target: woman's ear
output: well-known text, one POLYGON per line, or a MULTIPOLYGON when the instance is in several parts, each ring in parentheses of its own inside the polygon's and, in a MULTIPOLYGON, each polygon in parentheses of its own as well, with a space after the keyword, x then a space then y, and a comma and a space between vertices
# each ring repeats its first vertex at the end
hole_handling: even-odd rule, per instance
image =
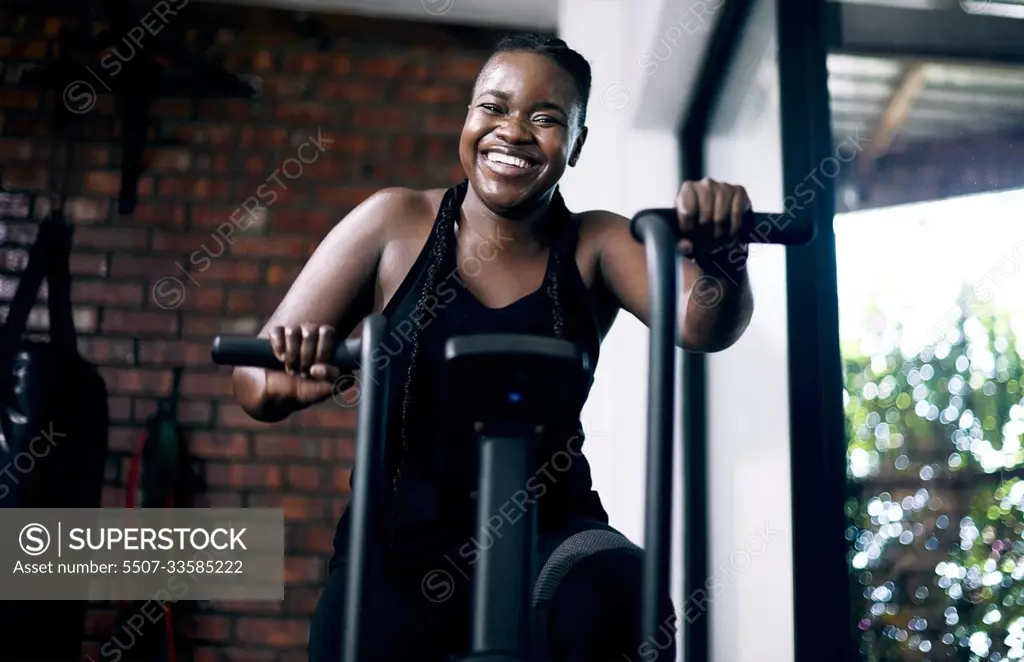
POLYGON ((588 132, 587 127, 583 127, 580 131, 580 133, 575 142, 569 159, 568 164, 571 167, 575 167, 580 157, 583 146, 585 143, 588 132))

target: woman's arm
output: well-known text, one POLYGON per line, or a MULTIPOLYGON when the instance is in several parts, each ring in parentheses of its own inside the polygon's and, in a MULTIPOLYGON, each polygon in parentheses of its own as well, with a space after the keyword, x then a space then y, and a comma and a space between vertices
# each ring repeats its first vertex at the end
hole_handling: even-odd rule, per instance
MULTIPOLYGON (((287 345, 289 352, 296 352, 299 346, 309 347, 309 340, 303 343, 304 335, 317 334, 321 345, 317 353, 330 357, 336 344, 344 340, 360 320, 371 312, 373 303, 372 290, 383 249, 388 240, 388 219, 403 219, 420 194, 412 190, 392 188, 377 192, 361 204, 334 227, 312 255, 259 335, 268 338, 272 330, 276 332, 275 345, 287 345)), ((267 422, 280 421, 295 411, 330 397, 334 375, 321 373, 303 376, 279 371, 240 367, 234 370, 233 377, 235 395, 242 408, 255 419, 267 422)))
MULTIPOLYGON (((688 351, 713 352, 724 350, 736 342, 746 329, 752 316, 754 304, 746 267, 747 249, 733 240, 739 230, 741 217, 750 205, 742 189, 706 180, 699 183, 685 182, 676 203, 681 228, 687 236, 701 235, 717 249, 708 250, 692 241, 683 241, 680 247, 683 254, 695 257, 681 260, 679 310, 685 314, 677 344, 688 351), (729 187, 724 196, 717 187, 729 187)), ((649 326, 650 322, 650 306, 645 248, 631 236, 628 219, 609 212, 593 212, 599 238, 597 275, 620 306, 649 326)))
MULTIPOLYGON (((707 272, 691 259, 682 259, 679 276, 680 288, 678 311, 686 310, 677 345, 687 350, 698 352, 717 352, 730 347, 745 331, 753 311, 753 300, 746 268, 737 268, 719 273, 709 266, 707 272)), ((598 221, 601 233, 597 273, 607 289, 617 300, 619 307, 635 316, 646 325, 650 324, 650 305, 645 248, 629 233, 629 219, 609 212, 592 212, 602 216, 598 221)), ((726 264, 724 259, 716 262, 726 264)))

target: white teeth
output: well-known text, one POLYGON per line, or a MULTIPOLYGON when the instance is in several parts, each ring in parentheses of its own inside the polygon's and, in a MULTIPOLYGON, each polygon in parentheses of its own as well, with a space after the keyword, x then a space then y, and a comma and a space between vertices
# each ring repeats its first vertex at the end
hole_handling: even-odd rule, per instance
POLYGON ((526 160, 516 157, 496 152, 488 152, 486 156, 488 160, 514 166, 521 168, 529 168, 531 164, 526 160))

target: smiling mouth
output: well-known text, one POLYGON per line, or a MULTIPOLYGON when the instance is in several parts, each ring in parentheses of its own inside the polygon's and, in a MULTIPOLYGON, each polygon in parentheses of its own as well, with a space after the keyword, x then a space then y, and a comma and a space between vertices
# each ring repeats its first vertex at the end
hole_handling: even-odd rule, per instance
POLYGON ((506 176, 516 176, 526 174, 536 169, 539 164, 524 158, 494 151, 490 151, 483 154, 483 158, 489 169, 498 174, 506 176))

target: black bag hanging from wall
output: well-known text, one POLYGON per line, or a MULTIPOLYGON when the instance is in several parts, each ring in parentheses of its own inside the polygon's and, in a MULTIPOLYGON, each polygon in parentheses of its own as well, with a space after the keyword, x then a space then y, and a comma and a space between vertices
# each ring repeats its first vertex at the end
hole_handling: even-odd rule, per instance
MULTIPOLYGON (((108 438, 109 418, 106 386, 96 367, 79 355, 71 307, 69 262, 73 227, 64 222, 59 209, 41 223, 0 337, 0 508, 100 508, 108 438), (48 284, 49 342, 23 339, 29 317, 44 278, 48 284)), ((4 662, 36 662, 80 659, 87 601, 36 601, 0 602, 0 659, 4 662)))

